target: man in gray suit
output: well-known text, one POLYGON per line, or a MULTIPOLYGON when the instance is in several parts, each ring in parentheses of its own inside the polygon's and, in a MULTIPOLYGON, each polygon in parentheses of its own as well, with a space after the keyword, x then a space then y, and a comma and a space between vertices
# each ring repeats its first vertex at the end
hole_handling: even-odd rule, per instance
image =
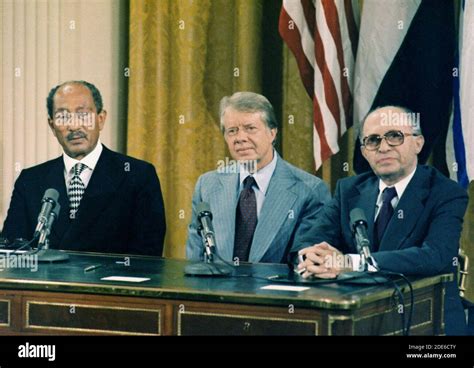
POLYGON ((301 236, 310 229, 323 205, 330 199, 330 193, 326 185, 318 178, 299 169, 284 161, 272 147, 277 134, 277 125, 272 105, 264 96, 250 92, 238 92, 233 95, 222 99, 220 105, 220 125, 233 160, 226 166, 204 174, 198 180, 194 191, 192 220, 189 226, 187 245, 187 258, 191 260, 201 260, 204 252, 202 241, 197 229, 198 219, 197 206, 202 202, 208 202, 212 213, 217 249, 217 253, 225 260, 235 262, 251 262, 286 263, 288 253, 294 243, 298 244, 301 236))

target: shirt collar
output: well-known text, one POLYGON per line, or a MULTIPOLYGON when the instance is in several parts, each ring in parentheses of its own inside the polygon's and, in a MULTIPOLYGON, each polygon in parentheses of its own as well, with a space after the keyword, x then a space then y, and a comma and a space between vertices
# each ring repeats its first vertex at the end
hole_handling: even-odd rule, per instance
POLYGON ((416 166, 414 170, 407 176, 395 184, 391 186, 390 186, 385 183, 380 179, 379 180, 379 197, 385 188, 390 187, 395 187, 397 194, 399 200, 402 196, 405 190, 415 173, 416 169, 416 166))
MULTIPOLYGON (((254 178, 258 186, 258 189, 265 195, 269 185, 272 176, 275 170, 277 162, 277 155, 275 149, 273 152, 273 158, 271 162, 267 165, 252 175, 254 178)), ((245 166, 241 165, 240 168, 240 186, 242 186, 244 181, 250 174, 248 170, 245 166)))
POLYGON ((86 165, 90 169, 93 171, 95 168, 102 152, 103 148, 100 138, 97 143, 95 148, 87 155, 81 160, 77 160, 69 156, 63 150, 63 159, 65 167, 66 173, 70 173, 73 167, 79 162, 86 165))

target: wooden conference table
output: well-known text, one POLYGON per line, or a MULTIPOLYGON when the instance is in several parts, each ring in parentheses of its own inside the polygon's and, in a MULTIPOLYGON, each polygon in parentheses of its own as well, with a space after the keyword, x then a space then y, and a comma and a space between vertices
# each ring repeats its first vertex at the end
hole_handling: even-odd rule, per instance
MULTIPOLYGON (((288 266, 273 264, 244 264, 237 268, 235 277, 190 277, 184 275, 184 268, 189 262, 184 260, 147 257, 130 257, 71 252, 69 262, 50 264, 39 263, 37 268, 0 267, 0 334, 67 334, 212 335, 388 335, 401 333, 400 301, 395 296, 393 284, 369 284, 331 283, 308 285, 296 285, 270 281, 268 277, 288 274, 288 266), (101 280, 109 276, 145 278, 150 280, 138 282, 101 280), (101 266, 88 272, 84 269, 97 265, 101 266), (296 287, 310 287, 302 291, 292 290, 296 287), (261 289, 269 286, 276 289, 261 289), (279 290, 283 287, 291 290, 279 290)), ((444 334, 443 311, 444 284, 451 279, 450 274, 424 278, 412 278, 415 306, 411 334, 444 334)), ((408 287, 400 279, 398 283, 404 293, 407 313, 409 300, 408 287)))

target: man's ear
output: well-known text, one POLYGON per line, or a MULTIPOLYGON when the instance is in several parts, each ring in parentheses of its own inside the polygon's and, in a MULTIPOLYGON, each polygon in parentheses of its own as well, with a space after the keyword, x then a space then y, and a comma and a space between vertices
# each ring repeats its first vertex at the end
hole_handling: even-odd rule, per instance
POLYGON ((418 155, 421 151, 424 145, 424 143, 425 141, 423 136, 421 135, 416 137, 415 138, 416 155, 417 153, 418 155))
POLYGON ((360 145, 360 148, 362 156, 368 161, 366 154, 366 149, 365 151, 364 146, 360 145))
POLYGON ((276 128, 274 128, 270 130, 272 135, 273 141, 272 139, 272 143, 274 143, 278 132, 278 129, 276 128))
POLYGON ((106 110, 102 110, 98 115, 97 113, 97 122, 100 132, 103 128, 106 120, 107 114, 106 110))

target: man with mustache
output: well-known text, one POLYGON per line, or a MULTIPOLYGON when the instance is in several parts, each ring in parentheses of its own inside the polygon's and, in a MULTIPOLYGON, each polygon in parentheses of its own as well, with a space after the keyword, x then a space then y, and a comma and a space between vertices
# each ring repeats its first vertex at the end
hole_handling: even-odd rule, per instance
MULTIPOLYGON (((362 124, 360 135, 361 150, 373 171, 338 181, 333 200, 326 205, 311 229, 293 247, 291 257, 301 256, 298 268, 304 277, 334 278, 346 270, 359 271, 360 261, 350 223, 350 211, 358 207, 364 211, 368 222, 368 234, 371 246, 373 264, 381 270, 413 275, 426 276, 445 273, 457 273, 457 258, 463 219, 468 199, 465 190, 430 166, 418 165, 417 156, 424 144, 418 117, 407 109, 393 106, 385 106, 370 112, 362 124), (337 262, 344 255, 352 262, 337 262), (343 265, 352 264, 351 269, 343 265)), ((455 276, 453 281, 446 286, 445 311, 446 334, 465 334, 465 317, 455 276)), ((368 271, 376 269, 370 266, 368 271)))
POLYGON ((325 202, 329 201, 330 195, 325 184, 320 179, 289 164, 280 157, 273 146, 277 133, 277 124, 272 105, 264 96, 250 92, 238 92, 222 99, 220 105, 220 125, 231 156, 235 161, 226 166, 202 175, 197 182, 194 193, 192 221, 189 227, 187 245, 187 259, 200 260, 204 252, 202 242, 198 232, 198 218, 197 207, 202 202, 208 202, 211 208, 218 255, 224 259, 235 263, 246 262, 257 262, 286 263, 289 249, 309 228, 325 202))
POLYGON ((161 257, 166 226, 164 207, 159 180, 152 164, 111 151, 100 142, 100 132, 104 126, 107 114, 103 107, 102 97, 99 91, 93 84, 83 81, 69 81, 54 87, 47 97, 48 124, 64 151, 62 156, 42 164, 23 170, 16 181, 7 217, 4 224, 2 236, 12 241, 18 238, 32 239, 45 189, 52 188, 58 191, 61 210, 58 218, 53 225, 50 237, 50 248, 108 253, 154 255, 161 257))

